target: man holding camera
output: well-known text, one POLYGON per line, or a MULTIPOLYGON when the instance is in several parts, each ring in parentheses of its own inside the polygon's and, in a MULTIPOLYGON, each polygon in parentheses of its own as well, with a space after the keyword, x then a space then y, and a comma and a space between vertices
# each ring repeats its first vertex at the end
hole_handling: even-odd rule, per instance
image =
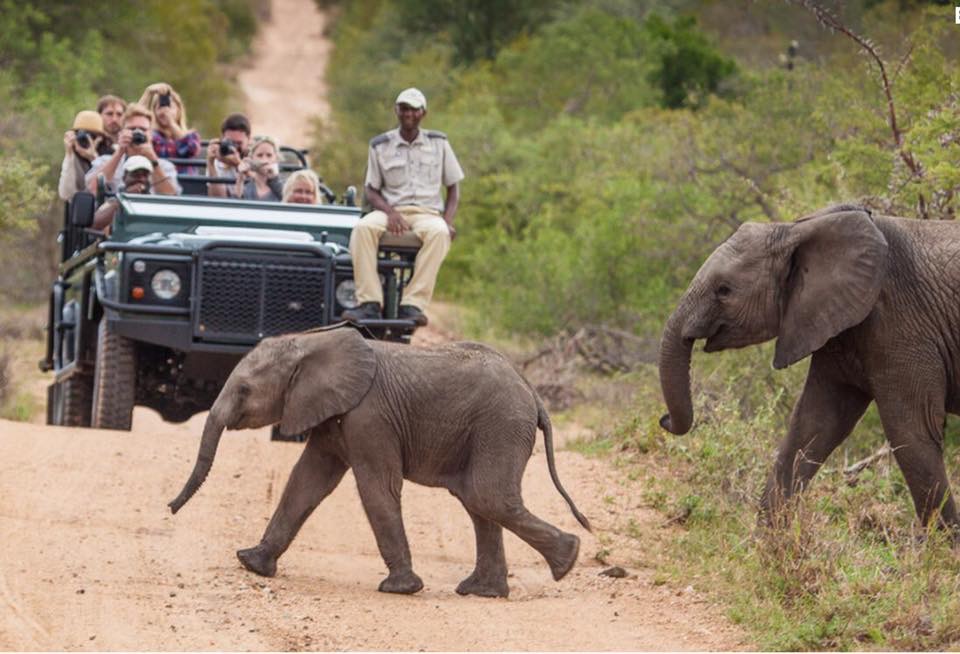
POLYGON ((116 150, 111 154, 101 156, 94 160, 91 168, 86 175, 86 188, 96 195, 98 175, 103 174, 107 182, 108 190, 115 191, 123 184, 123 166, 128 158, 139 155, 146 158, 152 166, 151 183, 157 194, 177 195, 181 192, 177 177, 176 167, 166 159, 159 158, 153 148, 150 137, 152 120, 152 115, 150 111, 138 103, 131 103, 126 109, 123 119, 123 126, 119 134, 116 150))
POLYGON ((72 128, 64 133, 65 155, 62 164, 58 187, 59 196, 66 202, 72 201, 74 194, 85 189, 84 183, 85 175, 98 155, 109 150, 102 147, 105 143, 103 123, 100 115, 94 111, 84 110, 76 115, 72 128))
MULTIPOLYGON (((217 139, 211 139, 208 144, 207 155, 206 176, 213 177, 236 179, 238 175, 238 170, 243 159, 248 156, 252 130, 248 118, 242 114, 236 113, 228 116, 221 125, 221 137, 217 139)), ((218 183, 207 183, 208 196, 215 197, 235 197, 234 184, 218 183)))

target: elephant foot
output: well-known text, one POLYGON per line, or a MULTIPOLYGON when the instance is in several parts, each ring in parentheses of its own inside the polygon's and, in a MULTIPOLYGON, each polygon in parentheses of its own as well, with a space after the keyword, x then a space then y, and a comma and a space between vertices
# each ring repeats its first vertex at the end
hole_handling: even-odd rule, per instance
POLYGON ((391 572, 389 576, 381 582, 378 588, 380 592, 404 594, 412 594, 420 591, 423 587, 423 583, 419 576, 411 571, 402 572, 391 572))
POLYGON ((559 581, 571 570, 577 559, 580 543, 580 539, 576 536, 572 534, 563 533, 558 542, 557 555, 548 561, 554 580, 559 581))
POLYGON ((475 570, 471 575, 462 581, 456 588, 456 592, 461 595, 475 595, 483 597, 501 597, 505 598, 509 596, 509 587, 506 580, 506 572, 504 571, 502 575, 479 575, 475 570))
POLYGON ((275 576, 277 569, 277 558, 266 551, 261 544, 255 547, 237 551, 237 557, 246 569, 264 577, 271 577, 275 576))

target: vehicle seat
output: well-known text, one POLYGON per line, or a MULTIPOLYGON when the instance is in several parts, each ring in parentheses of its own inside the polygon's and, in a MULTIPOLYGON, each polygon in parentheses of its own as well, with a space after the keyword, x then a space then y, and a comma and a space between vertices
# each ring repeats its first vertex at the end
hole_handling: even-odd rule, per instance
POLYGON ((408 249, 419 250, 422 245, 421 239, 412 231, 408 230, 399 235, 388 232, 384 232, 380 239, 380 248, 389 250, 408 249))

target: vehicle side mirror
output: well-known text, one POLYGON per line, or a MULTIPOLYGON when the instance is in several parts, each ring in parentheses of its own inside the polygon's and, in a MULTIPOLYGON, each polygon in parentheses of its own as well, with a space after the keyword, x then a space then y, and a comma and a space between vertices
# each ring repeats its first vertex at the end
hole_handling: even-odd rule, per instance
POLYGON ((356 202, 357 190, 355 186, 351 185, 347 187, 344 198, 344 205, 353 207, 357 206, 356 202))
POLYGON ((93 223, 95 207, 95 198, 93 194, 85 191, 75 193, 70 202, 70 210, 69 217, 70 225, 74 227, 81 228, 90 227, 93 223))

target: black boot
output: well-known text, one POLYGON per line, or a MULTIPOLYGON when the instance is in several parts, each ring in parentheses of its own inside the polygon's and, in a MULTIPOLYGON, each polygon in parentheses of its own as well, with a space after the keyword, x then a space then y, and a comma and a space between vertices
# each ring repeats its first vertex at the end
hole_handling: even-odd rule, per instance
POLYGON ((398 319, 411 320, 418 326, 425 326, 428 322, 427 316, 417 307, 412 305, 400 305, 398 313, 398 319))
POLYGON ((380 304, 373 302, 366 302, 353 309, 347 310, 342 313, 341 317, 345 320, 356 322, 367 320, 382 319, 380 304))

